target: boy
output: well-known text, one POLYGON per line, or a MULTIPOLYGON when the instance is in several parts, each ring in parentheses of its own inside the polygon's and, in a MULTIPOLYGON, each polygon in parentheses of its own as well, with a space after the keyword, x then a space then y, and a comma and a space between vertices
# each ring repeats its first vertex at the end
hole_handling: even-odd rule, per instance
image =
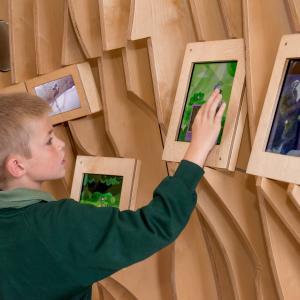
POLYGON ((93 206, 82 205, 71 199, 54 201, 50 194, 40 191, 42 181, 64 177, 64 143, 55 136, 48 116, 49 108, 46 102, 37 97, 25 94, 0 95, 0 190, 0 290, 0 300, 37 299, 91 299, 91 286, 93 282, 100 280, 125 267, 146 258, 175 240, 187 222, 196 202, 195 188, 203 174, 203 165, 208 154, 215 143, 221 126, 221 118, 225 108, 225 103, 218 109, 222 97, 219 90, 215 90, 209 100, 199 111, 193 125, 193 137, 185 156, 173 177, 166 177, 155 190, 153 200, 146 206, 136 211, 120 211, 114 208, 97 208, 93 206))

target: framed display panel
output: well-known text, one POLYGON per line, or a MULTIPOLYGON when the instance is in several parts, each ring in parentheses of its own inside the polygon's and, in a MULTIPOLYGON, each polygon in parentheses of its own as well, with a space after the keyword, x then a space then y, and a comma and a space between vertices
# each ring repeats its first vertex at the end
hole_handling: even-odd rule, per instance
POLYGON ((194 118, 199 109, 208 99, 215 87, 219 87, 222 91, 223 99, 227 104, 226 110, 222 119, 222 128, 216 144, 210 153, 206 161, 206 166, 230 170, 234 170, 235 164, 231 158, 232 155, 238 153, 234 147, 239 147, 241 138, 241 134, 235 135, 238 126, 243 128, 243 124, 237 124, 245 121, 245 118, 240 118, 241 107, 244 89, 245 77, 245 66, 244 43, 244 39, 236 39, 232 40, 217 41, 188 44, 186 49, 173 108, 168 132, 163 154, 163 160, 178 162, 182 159, 188 147, 191 137, 191 129, 194 118))
POLYGON ((85 62, 85 63, 69 66, 35 78, 25 81, 28 92, 39 96, 49 103, 52 109, 50 115, 52 119, 52 123, 56 124, 88 115, 101 110, 100 99, 89 62, 85 62))
POLYGON ((141 162, 139 160, 126 158, 93 157, 87 156, 77 156, 71 192, 71 197, 83 204, 90 204, 99 207, 116 207, 121 210, 134 209, 135 205, 141 162))
POLYGON ((283 35, 278 51, 266 96, 255 138, 249 162, 247 168, 247 173, 255 175, 292 183, 300 185, 300 51, 298 46, 300 42, 300 34, 283 35))

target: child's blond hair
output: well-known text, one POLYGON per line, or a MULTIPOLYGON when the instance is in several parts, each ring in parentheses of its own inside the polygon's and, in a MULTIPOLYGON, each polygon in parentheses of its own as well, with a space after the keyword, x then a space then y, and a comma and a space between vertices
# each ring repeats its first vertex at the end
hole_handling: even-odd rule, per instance
POLYGON ((25 93, 20 93, 0 94, 0 181, 3 181, 3 167, 8 155, 13 153, 22 155, 27 158, 31 158, 31 152, 29 146, 29 142, 30 138, 28 130, 25 123, 32 119, 41 117, 51 110, 47 102, 36 96, 25 93))

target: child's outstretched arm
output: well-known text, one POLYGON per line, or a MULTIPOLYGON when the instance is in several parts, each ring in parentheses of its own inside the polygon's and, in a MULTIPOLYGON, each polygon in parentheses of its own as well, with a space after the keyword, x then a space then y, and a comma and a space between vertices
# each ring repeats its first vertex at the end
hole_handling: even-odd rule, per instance
POLYGON ((203 167, 205 161, 209 153, 212 148, 216 143, 217 138, 221 128, 221 120, 226 106, 225 102, 222 102, 222 96, 219 89, 215 89, 206 104, 203 105, 197 114, 192 127, 192 140, 186 153, 184 159, 191 161, 203 167))
MULTIPOLYGON (((204 172, 202 167, 209 152, 216 142, 221 125, 221 117, 225 108, 224 104, 218 109, 222 97, 219 90, 215 90, 207 103, 200 110, 196 117, 192 130, 193 135, 191 143, 183 160, 179 165, 174 175, 165 178, 154 191, 152 200, 145 206, 135 211, 120 211, 115 208, 98 208, 88 205, 82 205, 71 199, 50 202, 46 204, 33 205, 25 211, 28 227, 24 232, 36 232, 37 240, 41 240, 40 245, 34 244, 34 250, 50 265, 55 265, 55 272, 60 272, 64 278, 68 278, 70 285, 86 287, 98 280, 102 279, 123 268, 146 258, 162 248, 173 242, 186 225, 197 202, 197 197, 195 189, 204 172)), ((59 279, 57 285, 62 285, 59 279)))

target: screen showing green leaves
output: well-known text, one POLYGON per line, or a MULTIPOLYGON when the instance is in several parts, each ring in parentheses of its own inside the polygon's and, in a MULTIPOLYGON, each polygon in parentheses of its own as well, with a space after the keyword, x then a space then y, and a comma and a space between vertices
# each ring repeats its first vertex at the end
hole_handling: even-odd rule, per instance
POLYGON ((179 141, 190 142, 192 137, 192 125, 195 117, 198 111, 203 104, 206 103, 215 88, 220 88, 223 96, 223 101, 227 103, 225 112, 222 118, 222 127, 216 143, 220 144, 225 123, 227 110, 237 66, 237 61, 228 61, 224 62, 194 63, 188 90, 188 91, 183 114, 177 139, 179 141))
POLYGON ((81 193, 80 196, 80 203, 85 204, 89 204, 94 205, 98 207, 115 207, 119 208, 120 202, 121 192, 123 180, 123 176, 106 175, 98 174, 84 174, 81 193))

